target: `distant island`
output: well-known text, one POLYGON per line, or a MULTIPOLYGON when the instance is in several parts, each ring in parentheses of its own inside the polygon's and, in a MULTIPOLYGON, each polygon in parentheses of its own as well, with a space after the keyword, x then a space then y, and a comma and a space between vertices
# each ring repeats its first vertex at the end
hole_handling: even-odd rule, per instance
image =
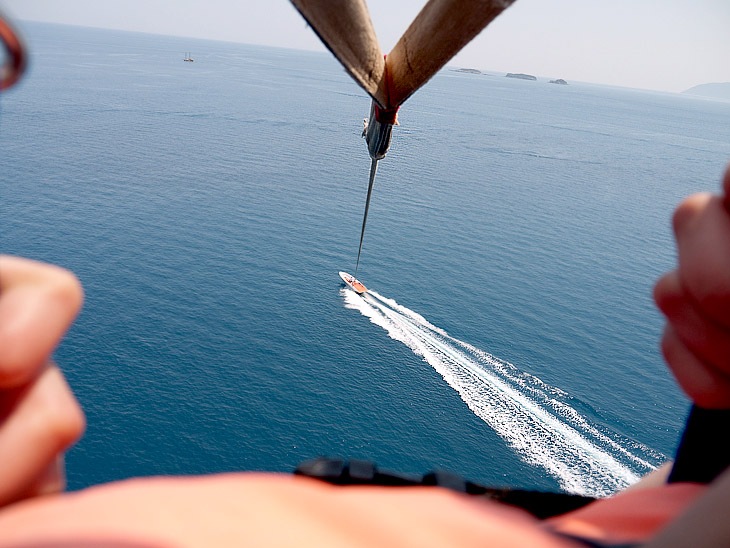
POLYGON ((726 82, 724 83, 710 83, 697 85, 681 93, 717 99, 730 100, 730 82, 726 82))
POLYGON ((549 83, 553 84, 566 85, 568 84, 566 80, 562 79, 557 79, 553 80, 550 80, 549 83))
POLYGON ((537 79, 535 76, 527 74, 519 73, 508 73, 507 72, 506 77, 510 78, 514 78, 527 80, 536 81, 537 79))
POLYGON ((454 71, 459 72, 474 74, 483 74, 479 70, 471 68, 456 68, 458 69, 453 69, 454 71))

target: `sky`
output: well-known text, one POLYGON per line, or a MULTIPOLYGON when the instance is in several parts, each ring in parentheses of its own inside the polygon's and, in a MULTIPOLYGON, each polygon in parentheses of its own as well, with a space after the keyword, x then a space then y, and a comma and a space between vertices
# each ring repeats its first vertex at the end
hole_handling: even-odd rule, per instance
MULTIPOLYGON (((451 61, 449 65, 498 72, 521 72, 543 77, 679 93, 698 84, 730 81, 730 0, 517 0, 451 61)), ((0 9, 12 18, 202 38, 299 49, 327 51, 288 0, 0 0, 0 9)), ((369 0, 367 4, 382 50, 388 53, 423 5, 425 0, 369 0)))

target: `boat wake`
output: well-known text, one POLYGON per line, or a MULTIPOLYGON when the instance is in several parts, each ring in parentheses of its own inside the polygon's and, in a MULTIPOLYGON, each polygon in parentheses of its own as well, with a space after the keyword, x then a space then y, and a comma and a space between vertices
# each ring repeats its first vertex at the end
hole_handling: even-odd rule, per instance
POLYGON ((371 290, 366 295, 360 295, 344 287, 341 292, 347 308, 358 310, 373 323, 383 328, 392 339, 402 342, 437 371, 460 396, 472 412, 485 422, 528 464, 540 467, 556 479, 565 491, 599 497, 609 495, 633 483, 664 460, 664 456, 643 445, 627 439, 606 428, 593 425, 569 404, 570 397, 562 390, 549 386, 536 377, 520 371, 513 365, 450 335, 415 312, 371 290))

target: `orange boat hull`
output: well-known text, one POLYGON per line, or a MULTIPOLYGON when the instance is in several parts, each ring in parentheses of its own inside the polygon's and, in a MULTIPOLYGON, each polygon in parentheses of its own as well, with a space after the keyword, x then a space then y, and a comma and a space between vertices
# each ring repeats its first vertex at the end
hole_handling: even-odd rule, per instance
POLYGON ((363 294, 367 292, 367 288, 358 280, 353 276, 340 270, 339 274, 341 278, 345 283, 349 287, 354 291, 359 294, 363 294))

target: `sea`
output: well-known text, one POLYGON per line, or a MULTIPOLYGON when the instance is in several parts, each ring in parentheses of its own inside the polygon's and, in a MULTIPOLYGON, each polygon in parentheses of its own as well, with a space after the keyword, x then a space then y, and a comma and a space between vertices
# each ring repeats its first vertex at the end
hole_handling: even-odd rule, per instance
POLYGON ((573 82, 563 85, 506 78, 503 73, 470 74, 447 65, 402 106, 389 154, 379 164, 357 276, 370 290, 360 297, 342 284, 337 271, 355 272, 370 160, 360 131, 371 101, 328 53, 28 22, 18 23, 32 55, 27 78, 0 101, 0 251, 63 265, 77 274, 85 289, 84 310, 54 355, 87 415, 88 430, 65 458, 70 490, 137 476, 252 471, 291 472, 301 461, 320 456, 374 461, 381 469, 418 476, 432 470, 448 470, 480 484, 608 496, 672 458, 690 404, 663 363, 658 344, 664 321, 652 302, 652 284, 676 263, 670 216, 681 199, 698 191, 716 191, 730 152, 730 103, 685 95, 573 82))

